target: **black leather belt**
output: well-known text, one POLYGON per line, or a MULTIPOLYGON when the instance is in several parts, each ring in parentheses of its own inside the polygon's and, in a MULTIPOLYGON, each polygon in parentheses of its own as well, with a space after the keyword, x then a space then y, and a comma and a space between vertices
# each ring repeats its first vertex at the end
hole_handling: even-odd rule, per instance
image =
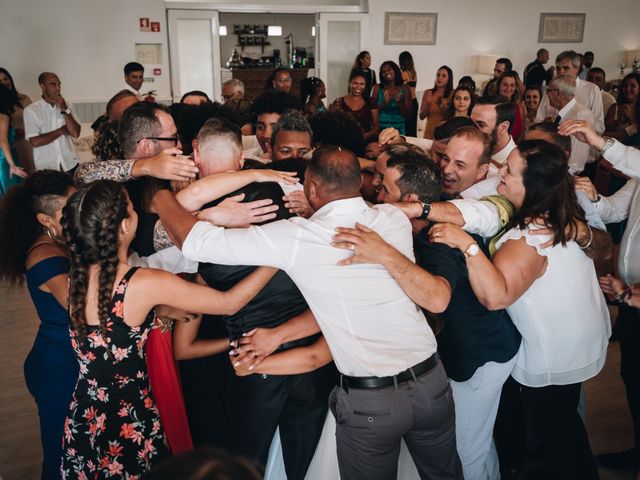
POLYGON ((437 364, 437 355, 435 352, 432 356, 408 369, 393 376, 381 377, 354 377, 340 374, 337 384, 347 392, 349 388, 360 389, 377 389, 393 385, 397 385, 424 374, 432 370, 437 364))

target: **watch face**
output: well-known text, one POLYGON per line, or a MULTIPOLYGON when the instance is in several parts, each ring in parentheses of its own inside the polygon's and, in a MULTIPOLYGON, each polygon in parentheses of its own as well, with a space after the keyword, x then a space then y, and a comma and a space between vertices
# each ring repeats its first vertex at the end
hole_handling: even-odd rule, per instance
POLYGON ((465 253, 468 257, 477 256, 480 251, 479 245, 475 243, 469 246, 465 253))

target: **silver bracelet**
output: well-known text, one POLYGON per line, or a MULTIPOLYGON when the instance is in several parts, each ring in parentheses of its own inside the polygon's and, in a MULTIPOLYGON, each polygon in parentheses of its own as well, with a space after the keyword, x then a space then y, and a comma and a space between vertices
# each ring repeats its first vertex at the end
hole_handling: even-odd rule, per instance
POLYGON ((590 247, 590 246, 592 243, 594 235, 593 236, 593 231, 590 225, 587 223, 586 225, 589 231, 590 236, 589 239, 589 240, 586 245, 582 246, 579 245, 581 249, 585 250, 590 247))
POLYGON ((600 154, 602 154, 612 146, 613 146, 615 142, 614 138, 604 136, 603 138, 605 142, 599 150, 600 154))

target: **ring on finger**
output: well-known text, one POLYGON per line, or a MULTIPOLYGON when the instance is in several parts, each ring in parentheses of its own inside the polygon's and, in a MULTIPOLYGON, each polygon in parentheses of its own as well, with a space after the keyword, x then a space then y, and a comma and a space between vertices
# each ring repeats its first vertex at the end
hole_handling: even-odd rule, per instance
POLYGON ((351 243, 349 247, 350 249, 351 250, 355 250, 355 244, 353 243, 351 243))

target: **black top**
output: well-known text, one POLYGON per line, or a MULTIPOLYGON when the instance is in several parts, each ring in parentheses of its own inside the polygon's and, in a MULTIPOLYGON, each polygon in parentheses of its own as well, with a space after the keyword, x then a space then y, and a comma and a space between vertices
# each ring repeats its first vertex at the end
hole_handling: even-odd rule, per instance
MULTIPOLYGON (((419 265, 433 274, 445 278, 451 286, 452 295, 447 309, 440 315, 443 321, 443 329, 438 338, 438 350, 448 376, 455 381, 462 382, 470 379, 478 368, 491 361, 499 363, 504 363, 513 358, 519 348, 521 337, 505 310, 489 311, 477 299, 470 285, 464 254, 458 250, 442 244, 432 244, 428 242, 425 227, 416 240, 414 246, 419 265)), ((480 237, 474 236, 479 245, 484 248, 480 237)))
POLYGON ((127 191, 134 209, 138 215, 138 223, 135 236, 131 244, 131 249, 141 257, 152 255, 155 251, 153 240, 155 226, 159 219, 159 215, 146 212, 144 207, 144 203, 145 190, 151 187, 149 182, 158 181, 149 177, 145 177, 138 179, 133 179, 122 184, 127 191))
POLYGON ((540 86, 545 82, 549 83, 548 82, 552 79, 553 75, 551 70, 545 70, 544 65, 537 59, 526 66, 524 73, 524 80, 526 87, 533 86, 531 85, 540 86))
MULTIPOLYGON (((256 327, 275 327, 308 309, 305 299, 288 275, 282 271, 278 272, 266 286, 244 307, 237 314, 225 317, 226 326, 232 340, 239 338, 242 334, 256 327)), ((207 284, 211 287, 224 291, 228 290, 253 271, 257 267, 249 266, 231 266, 207 263, 200 263, 199 272, 207 284)), ((277 183, 270 183, 253 183, 227 195, 231 196, 244 193, 246 202, 269 198, 280 206, 275 220, 288 218, 292 215, 284 208, 283 191, 277 183)), ((225 197, 205 206, 210 207, 222 201, 225 197)))

